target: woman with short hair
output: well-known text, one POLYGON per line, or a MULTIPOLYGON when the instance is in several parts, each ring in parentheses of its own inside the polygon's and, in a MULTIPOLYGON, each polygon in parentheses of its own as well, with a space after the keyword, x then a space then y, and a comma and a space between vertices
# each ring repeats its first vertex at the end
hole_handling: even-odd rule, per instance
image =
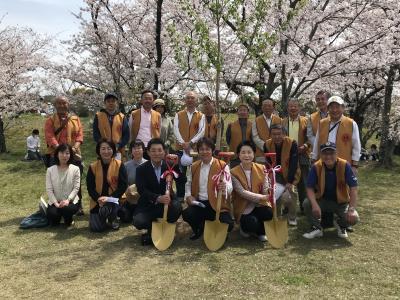
POLYGON ((268 200, 268 178, 265 173, 265 166, 254 162, 256 147, 251 141, 242 141, 237 148, 237 155, 240 160, 240 164, 231 170, 233 189, 232 197, 235 219, 240 225, 240 232, 242 236, 247 237, 253 235, 263 242, 267 241, 264 226, 264 221, 272 220, 272 211, 271 206, 268 200))
POLYGON ((89 166, 87 177, 87 187, 90 198, 90 214, 89 225, 91 230, 95 232, 99 232, 103 231, 109 227, 115 230, 119 230, 119 222, 117 216, 119 208, 123 203, 122 196, 126 190, 127 186, 127 175, 126 170, 123 164, 120 160, 115 159, 115 155, 117 151, 114 143, 105 139, 101 139, 96 146, 96 152, 99 158, 89 166))

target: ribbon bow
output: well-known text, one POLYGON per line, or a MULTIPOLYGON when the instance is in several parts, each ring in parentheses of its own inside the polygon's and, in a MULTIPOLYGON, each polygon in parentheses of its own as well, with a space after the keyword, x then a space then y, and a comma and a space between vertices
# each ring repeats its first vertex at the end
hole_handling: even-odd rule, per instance
POLYGON ((170 164, 166 163, 167 167, 167 170, 165 171, 164 172, 161 176, 162 179, 166 179, 168 175, 170 175, 174 177, 174 178, 178 178, 179 177, 178 173, 174 170, 173 169, 174 165, 171 166, 170 164))
POLYGON ((277 172, 281 172, 281 165, 277 165, 277 166, 266 169, 265 167, 264 172, 267 175, 265 176, 270 176, 272 172, 271 182, 269 185, 270 190, 272 191, 270 195, 270 202, 274 207, 276 203, 275 191, 276 193, 276 174, 277 172))
MULTIPOLYGON (((229 172, 228 173, 225 169, 227 165, 225 165, 225 167, 221 169, 218 173, 211 177, 213 182, 215 195, 217 196, 218 188, 218 184, 221 180, 221 177, 224 182, 230 181, 231 178, 229 172)), ((225 191, 225 195, 229 194, 228 193, 227 191, 228 187, 226 187, 225 191)))

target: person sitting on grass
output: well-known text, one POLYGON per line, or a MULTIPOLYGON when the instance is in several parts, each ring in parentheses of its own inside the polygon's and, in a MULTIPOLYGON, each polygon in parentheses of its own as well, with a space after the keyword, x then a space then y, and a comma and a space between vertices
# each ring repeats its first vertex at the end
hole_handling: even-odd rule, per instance
POLYGON ((310 231, 302 235, 304 238, 311 239, 324 236, 321 225, 321 213, 326 212, 336 213, 337 217, 336 225, 339 238, 348 238, 346 228, 357 223, 359 219, 356 209, 357 199, 357 179, 349 163, 345 160, 337 157, 336 145, 330 142, 320 145, 321 158, 312 167, 310 171, 307 183, 307 198, 303 204, 305 213, 311 226, 310 231))
POLYGON ((225 180, 218 182, 217 187, 218 191, 222 193, 222 201, 221 206, 220 221, 229 225, 228 232, 232 230, 234 225, 234 221, 230 214, 230 206, 227 200, 233 189, 229 168, 226 163, 213 157, 213 153, 215 149, 215 145, 210 138, 202 137, 197 144, 197 149, 200 159, 194 163, 191 168, 191 172, 188 177, 185 190, 185 199, 188 206, 182 213, 183 220, 191 226, 193 233, 189 239, 195 240, 201 237, 203 233, 206 220, 214 221, 217 207, 217 197, 213 177, 217 175, 224 169, 226 173, 225 180))
POLYGON ((105 230, 109 227, 114 230, 119 230, 119 222, 117 216, 120 204, 123 204, 121 198, 127 188, 127 173, 123 163, 115 158, 117 151, 114 143, 105 139, 101 139, 96 146, 96 152, 99 158, 89 166, 87 177, 87 187, 90 198, 90 217, 89 222, 90 230, 94 232, 100 232, 105 230))
POLYGON ((39 131, 38 129, 34 129, 32 132, 32 134, 28 137, 26 141, 27 143, 27 149, 26 160, 40 160, 42 159, 40 153, 40 144, 39 131))
POLYGON ((67 144, 61 144, 55 149, 54 156, 55 164, 47 169, 46 176, 46 187, 48 198, 48 205, 47 214, 50 225, 56 226, 60 224, 61 217, 63 217, 65 225, 68 227, 73 224, 73 215, 76 214, 79 208, 78 203, 79 200, 78 193, 80 186, 80 171, 79 167, 72 164, 73 158, 73 151, 71 146, 67 144))
POLYGON ((240 225, 240 234, 247 239, 251 235, 255 235, 260 241, 265 242, 267 241, 263 222, 271 220, 273 216, 271 206, 268 200, 268 178, 264 172, 265 166, 254 162, 256 147, 251 141, 242 141, 237 148, 237 155, 240 160, 240 164, 231 170, 233 189, 232 197, 235 219, 240 225))

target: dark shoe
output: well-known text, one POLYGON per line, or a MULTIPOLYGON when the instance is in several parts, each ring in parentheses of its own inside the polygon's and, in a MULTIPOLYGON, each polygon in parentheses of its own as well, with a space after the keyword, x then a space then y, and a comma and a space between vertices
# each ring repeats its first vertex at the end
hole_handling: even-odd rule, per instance
POLYGON ((349 226, 345 229, 349 232, 354 232, 354 228, 351 226, 349 226))
POLYGON ((119 230, 120 226, 120 223, 118 218, 114 219, 114 220, 110 222, 110 226, 112 230, 119 230))
POLYGON ((79 208, 78 212, 75 214, 78 216, 83 216, 84 214, 84 212, 82 208, 79 208))
POLYGON ((191 236, 190 235, 190 240, 195 240, 199 239, 202 235, 204 230, 203 228, 196 228, 198 229, 193 229, 193 232, 191 236))
POLYGON ((143 234, 142 234, 141 238, 141 242, 143 246, 152 245, 153 245, 153 244, 150 233, 145 233, 143 234))

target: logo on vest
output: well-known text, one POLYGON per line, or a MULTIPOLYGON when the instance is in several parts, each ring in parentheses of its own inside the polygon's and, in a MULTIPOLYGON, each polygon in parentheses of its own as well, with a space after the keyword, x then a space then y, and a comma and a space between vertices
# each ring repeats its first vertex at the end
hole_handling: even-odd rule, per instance
POLYGON ((346 144, 350 141, 350 135, 348 134, 344 134, 342 137, 342 141, 346 144))

